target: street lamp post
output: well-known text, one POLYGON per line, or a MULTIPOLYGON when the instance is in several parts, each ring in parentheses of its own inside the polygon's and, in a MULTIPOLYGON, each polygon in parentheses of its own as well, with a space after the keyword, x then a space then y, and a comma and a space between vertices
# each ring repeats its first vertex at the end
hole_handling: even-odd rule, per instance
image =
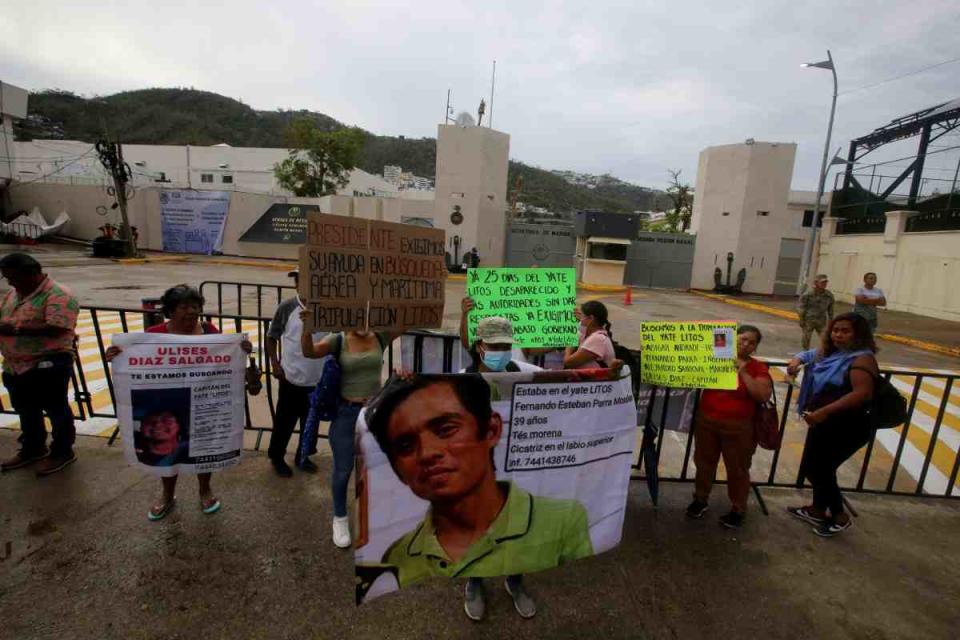
POLYGON ((827 166, 838 91, 837 75, 831 53, 827 50, 828 59, 823 61, 803 64, 802 67, 827 69, 832 72, 833 80, 833 89, 831 109, 820 173, 814 214, 810 230, 805 242, 800 277, 797 284, 797 294, 801 293, 805 287, 811 275, 810 271, 813 260, 813 253, 816 241, 821 203, 824 190, 827 171, 827 166))

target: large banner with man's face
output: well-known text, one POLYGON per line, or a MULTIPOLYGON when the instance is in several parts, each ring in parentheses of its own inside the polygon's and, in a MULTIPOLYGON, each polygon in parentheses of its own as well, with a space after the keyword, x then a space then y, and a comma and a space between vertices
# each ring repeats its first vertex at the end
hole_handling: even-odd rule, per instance
POLYGON ((620 541, 636 435, 636 410, 628 372, 617 380, 609 370, 426 375, 392 380, 362 414, 357 426, 359 443, 357 465, 358 518, 355 557, 358 603, 431 577, 462 578, 524 574, 551 568, 611 549, 620 541))

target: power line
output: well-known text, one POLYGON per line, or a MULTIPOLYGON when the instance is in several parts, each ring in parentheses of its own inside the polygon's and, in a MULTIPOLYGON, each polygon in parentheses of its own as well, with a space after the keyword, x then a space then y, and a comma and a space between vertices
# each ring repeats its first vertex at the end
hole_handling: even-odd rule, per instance
POLYGON ((56 170, 32 180, 25 182, 16 182, 9 187, 11 190, 37 182, 41 181, 62 171, 71 165, 77 162, 81 159, 88 156, 97 150, 92 146, 88 152, 72 161, 63 165, 56 170))
POLYGON ((960 57, 959 57, 937 63, 906 73, 870 84, 858 87, 845 91, 839 92, 838 96, 846 95, 862 91, 891 82, 915 75, 944 65, 960 61, 960 57))

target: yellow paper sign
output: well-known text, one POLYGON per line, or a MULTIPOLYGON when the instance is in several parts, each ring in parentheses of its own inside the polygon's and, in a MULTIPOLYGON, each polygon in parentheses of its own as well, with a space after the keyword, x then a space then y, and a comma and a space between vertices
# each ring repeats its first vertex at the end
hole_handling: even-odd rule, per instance
POLYGON ((739 386, 735 365, 736 351, 736 322, 641 322, 641 378, 644 383, 661 386, 673 387, 734 390, 739 386))

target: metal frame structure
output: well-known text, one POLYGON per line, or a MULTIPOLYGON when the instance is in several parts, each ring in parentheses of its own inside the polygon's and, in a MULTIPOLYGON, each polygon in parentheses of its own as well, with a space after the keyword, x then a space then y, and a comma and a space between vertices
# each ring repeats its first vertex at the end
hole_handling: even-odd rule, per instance
POLYGON ((960 127, 960 98, 900 117, 864 136, 854 139, 850 143, 842 189, 843 193, 855 186, 860 189, 864 189, 854 177, 854 164, 873 151, 890 143, 919 136, 916 156, 897 178, 879 195, 880 200, 885 200, 910 176, 911 180, 907 206, 912 208, 916 203, 921 185, 924 164, 930 143, 960 127))

